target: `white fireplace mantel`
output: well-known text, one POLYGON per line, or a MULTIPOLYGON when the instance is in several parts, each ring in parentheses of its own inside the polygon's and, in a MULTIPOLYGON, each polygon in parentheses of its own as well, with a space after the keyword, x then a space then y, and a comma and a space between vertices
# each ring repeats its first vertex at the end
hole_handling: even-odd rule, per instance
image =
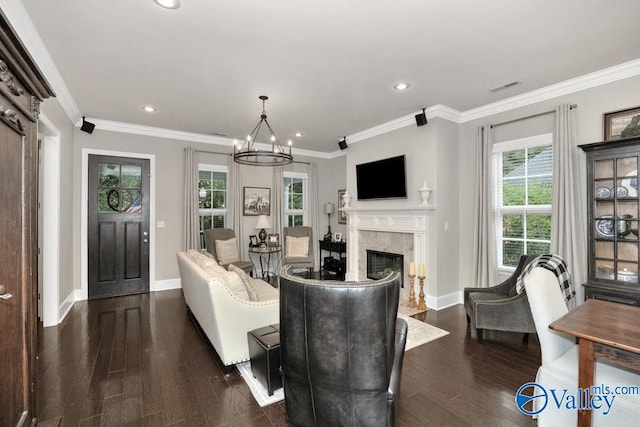
POLYGON ((347 271, 346 280, 363 280, 359 276, 358 268, 359 240, 359 232, 364 231, 374 231, 404 233, 413 234, 414 257, 413 261, 416 265, 425 264, 425 271, 428 271, 427 259, 428 243, 429 217, 435 210, 434 205, 425 207, 371 208, 350 207, 341 209, 348 217, 347 271))

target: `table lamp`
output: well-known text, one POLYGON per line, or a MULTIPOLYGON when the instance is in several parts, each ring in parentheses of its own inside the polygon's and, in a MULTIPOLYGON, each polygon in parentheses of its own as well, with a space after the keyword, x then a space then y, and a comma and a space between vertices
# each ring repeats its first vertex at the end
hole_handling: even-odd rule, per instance
POLYGON ((266 215, 259 215, 258 220, 256 224, 255 229, 259 229, 258 237, 259 237, 261 246, 266 246, 266 242, 267 234, 265 230, 265 229, 269 229, 272 227, 271 226, 266 215))
POLYGON ((334 214, 334 204, 330 202, 324 204, 324 211, 328 216, 328 232, 325 234, 324 239, 326 241, 330 241, 332 238, 332 232, 330 222, 330 217, 333 212, 334 214))

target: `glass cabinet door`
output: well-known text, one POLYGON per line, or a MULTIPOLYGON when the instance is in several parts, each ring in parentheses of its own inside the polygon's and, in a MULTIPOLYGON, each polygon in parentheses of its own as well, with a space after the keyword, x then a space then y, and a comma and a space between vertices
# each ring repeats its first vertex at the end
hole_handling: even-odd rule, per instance
POLYGON ((638 155, 625 156, 595 160, 593 164, 593 224, 594 274, 596 279, 602 279, 638 283, 638 264, 639 260, 638 245, 639 206, 638 199, 638 155))

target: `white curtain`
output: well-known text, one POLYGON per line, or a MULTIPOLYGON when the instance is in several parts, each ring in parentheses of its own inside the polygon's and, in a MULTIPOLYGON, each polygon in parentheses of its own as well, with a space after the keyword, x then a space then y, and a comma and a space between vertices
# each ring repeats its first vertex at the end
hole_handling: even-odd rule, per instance
MULTIPOLYGON (((320 235, 320 230, 318 229, 319 221, 319 215, 323 205, 319 202, 318 195, 318 185, 316 165, 313 163, 308 164, 308 190, 309 192, 307 200, 309 205, 307 211, 309 214, 309 225, 313 231, 313 238, 317 241, 320 235)), ((317 255, 314 259, 314 271, 318 271, 319 267, 317 264, 318 258, 317 255)))
POLYGON ((227 213, 228 217, 228 221, 227 228, 234 230, 238 245, 241 259, 245 259, 245 252, 244 248, 248 247, 248 239, 245 240, 243 221, 243 200, 242 177, 241 172, 242 166, 234 161, 230 155, 228 163, 229 169, 229 179, 227 195, 228 199, 227 213))
POLYGON ((285 244, 282 240, 283 236, 284 218, 284 189, 283 166, 278 166, 273 168, 273 184, 271 210, 271 217, 273 233, 279 234, 281 238, 281 244, 285 244))
POLYGON ((197 153, 195 148, 187 147, 185 150, 185 168, 184 191, 184 237, 183 248, 186 250, 193 249, 200 250, 199 213, 198 184, 198 166, 197 153))
POLYGON ((497 284, 497 260, 494 221, 492 161, 493 131, 490 125, 478 126, 476 140, 476 182, 475 187, 473 261, 473 275, 476 287, 485 287, 497 284))
MULTIPOLYGON (((581 289, 580 285, 587 280, 587 234, 586 219, 587 215, 586 202, 586 176, 582 167, 585 163, 585 155, 577 146, 576 142, 577 138, 575 112, 569 104, 556 106, 553 139, 553 183, 551 252, 561 256, 567 264, 575 287, 581 289)), ((577 299, 582 300, 582 295, 572 299, 573 305, 577 299)))

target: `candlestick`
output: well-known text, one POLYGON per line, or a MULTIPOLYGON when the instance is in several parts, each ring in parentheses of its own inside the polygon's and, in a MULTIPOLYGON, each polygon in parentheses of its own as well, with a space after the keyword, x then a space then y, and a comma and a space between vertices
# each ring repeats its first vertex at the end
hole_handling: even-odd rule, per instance
POLYGON ((416 308, 417 306, 415 301, 414 282, 415 275, 413 274, 408 274, 410 286, 409 296, 409 300, 407 304, 407 307, 412 308, 416 308))
POLYGON ((424 265, 425 264, 421 263, 419 265, 419 272, 418 276, 421 277, 419 276, 425 277, 424 270, 424 265))
POLYGON ((409 267, 409 276, 415 276, 415 266, 413 262, 410 262, 409 267))
POLYGON ((418 310, 426 310, 427 308, 425 300, 424 287, 424 279, 425 279, 424 275, 419 275, 421 276, 418 276, 419 281, 420 289, 419 295, 418 310))

